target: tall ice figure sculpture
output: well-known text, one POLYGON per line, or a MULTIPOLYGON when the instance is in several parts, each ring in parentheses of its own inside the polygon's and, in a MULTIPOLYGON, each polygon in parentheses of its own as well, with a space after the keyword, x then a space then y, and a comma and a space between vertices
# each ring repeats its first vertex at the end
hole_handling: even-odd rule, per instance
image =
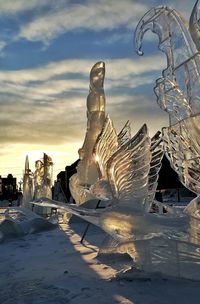
POLYGON ((73 175, 70 181, 70 189, 71 193, 77 204, 81 204, 94 197, 86 190, 99 179, 99 172, 95 160, 93 153, 94 146, 102 130, 105 120, 105 97, 103 85, 104 85, 105 69, 105 63, 100 61, 95 64, 92 68, 90 74, 90 88, 89 93, 87 99, 87 128, 85 137, 83 145, 79 150, 79 155, 80 161, 77 167, 77 174, 73 175))

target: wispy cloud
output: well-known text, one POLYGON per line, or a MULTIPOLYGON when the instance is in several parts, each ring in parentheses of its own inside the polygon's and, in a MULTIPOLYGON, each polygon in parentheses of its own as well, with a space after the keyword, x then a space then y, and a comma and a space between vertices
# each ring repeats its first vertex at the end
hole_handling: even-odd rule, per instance
MULTIPOLYGON (((11 70, 0 71, 0 81, 16 83, 17 84, 24 84, 30 82, 45 81, 64 74, 68 74, 81 75, 89 78, 89 73, 91 68, 95 62, 94 58, 90 60, 80 59, 69 59, 50 63, 46 65, 41 66, 37 68, 29 69, 15 70, 11 70)), ((130 58, 111 59, 105 60, 106 64, 106 78, 116 79, 121 78, 121 81, 127 75, 131 74, 134 75, 139 75, 146 72, 153 71, 160 71, 164 66, 164 56, 159 54, 155 56, 146 56, 142 58, 138 56, 137 60, 129 59, 130 58)), ((97 57, 96 61, 100 60, 97 57)))
POLYGON ((60 6, 65 4, 69 1, 65 0, 50 0, 52 1, 46 0, 13 0, 0 0, 0 15, 11 14, 15 14, 26 11, 34 9, 38 9, 45 6, 54 6, 55 8, 55 10, 58 5, 60 5, 60 6), (56 4, 57 2, 57 6, 56 4))
MULTIPOLYGON (((1 132, 0 137, 1 142, 35 143, 58 144, 80 140, 84 137, 84 131, 86 127, 86 98, 88 94, 89 76, 89 72, 94 62, 93 60, 85 60, 67 60, 58 62, 54 62, 39 68, 15 71, 0 71, 0 78, 1 83, 0 90, 0 102, 1 106, 0 121, 1 132), (74 72, 74 80, 68 78, 70 74, 74 72), (67 80, 63 80, 64 76, 66 76, 67 80)), ((127 88, 135 88, 152 82, 152 76, 147 74, 155 70, 160 70, 163 66, 163 62, 159 56, 153 57, 147 57, 143 59, 143 64, 140 64, 140 60, 136 62, 130 59, 119 59, 109 60, 106 64, 105 94, 107 95, 108 112, 120 123, 124 122, 134 115, 138 101, 141 108, 146 97, 138 95, 134 97, 126 92, 127 88), (112 95, 112 91, 116 88, 120 89, 118 96, 112 95)), ((148 115, 152 112, 148 110, 148 115)))
POLYGON ((50 12, 49 14, 37 17, 32 21, 22 26, 20 31, 19 36, 32 41, 38 41, 38 40, 46 42, 65 32, 80 29, 87 29, 96 31, 103 30, 109 30, 137 22, 138 16, 143 14, 147 10, 147 6, 143 4, 140 4, 136 1, 124 0, 123 2, 119 0, 109 0, 111 1, 101 0, 97 2, 87 0, 89 1, 84 1, 80 4, 68 3, 64 8, 50 12))

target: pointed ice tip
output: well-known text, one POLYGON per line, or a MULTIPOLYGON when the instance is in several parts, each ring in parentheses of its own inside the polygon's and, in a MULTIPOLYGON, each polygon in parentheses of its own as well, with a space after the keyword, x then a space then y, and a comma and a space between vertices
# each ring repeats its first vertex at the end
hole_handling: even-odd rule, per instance
POLYGON ((144 124, 141 129, 142 129, 145 134, 149 133, 148 132, 148 128, 146 123, 144 123, 144 124))
POLYGON ((139 56, 143 56, 144 54, 144 52, 140 50, 136 50, 136 52, 139 56))

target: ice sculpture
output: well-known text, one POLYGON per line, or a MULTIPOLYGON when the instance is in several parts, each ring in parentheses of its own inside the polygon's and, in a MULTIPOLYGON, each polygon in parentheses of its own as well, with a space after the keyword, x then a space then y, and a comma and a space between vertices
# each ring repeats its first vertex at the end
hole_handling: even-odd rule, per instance
POLYGON ((36 200, 42 197, 52 198, 51 185, 52 187, 52 169, 53 163, 51 157, 44 153, 43 160, 44 161, 38 160, 35 163, 35 167, 36 169, 34 173, 34 199, 36 200))
MULTIPOLYGON (((130 126, 128 122, 118 135, 117 135, 111 119, 107 116, 102 133, 99 137, 95 146, 94 151, 95 158, 98 165, 101 177, 97 182, 90 187, 90 191, 97 197, 101 199, 105 199, 120 200, 118 199, 132 200, 132 192, 135 186, 142 194, 143 184, 134 186, 134 182, 137 182, 137 172, 134 176, 135 164, 143 161, 143 158, 139 159, 133 154, 132 149, 137 149, 138 141, 144 136, 146 127, 145 124, 134 137, 130 139, 128 139, 130 135, 130 126)), ((146 151, 144 147, 144 153, 143 157, 146 158, 146 151)), ((149 160, 150 163, 150 157, 149 160)))
MULTIPOLYGON (((194 206, 198 201, 192 202, 183 213, 168 207, 168 212, 164 215, 149 213, 146 205, 155 193, 155 186, 157 179, 157 172, 160 166, 159 156, 161 152, 160 145, 160 134, 156 134, 151 140, 148 135, 148 131, 145 124, 136 135, 114 152, 107 162, 106 171, 102 171, 110 188, 113 197, 111 205, 105 209, 93 210, 74 205, 64 204, 57 202, 51 204, 44 201, 40 204, 46 207, 48 206, 60 208, 68 211, 100 227, 110 235, 116 242, 111 241, 112 246, 103 251, 107 253, 128 253, 133 259, 135 267, 145 272, 159 272, 167 275, 177 277, 182 277, 192 279, 200 279, 200 273, 199 269, 200 261, 200 248, 199 229, 197 223, 193 221, 194 211, 194 206)), ((116 144, 116 133, 111 142, 116 144)), ((195 221, 200 215, 200 211, 196 216, 195 221)), ((109 118, 107 124, 109 125, 109 118)))
POLYGON ((92 185, 99 177, 98 172, 95 161, 93 157, 93 151, 95 143, 98 137, 102 130, 105 119, 105 96, 103 87, 105 74, 105 62, 97 62, 92 68, 90 74, 90 90, 89 94, 87 98, 87 129, 84 142, 82 147, 79 152, 80 161, 77 168, 77 173, 80 184, 84 186, 92 185))
POLYGON ((98 137, 102 130, 105 120, 105 96, 103 87, 105 74, 105 62, 97 62, 92 68, 90 74, 90 90, 87 99, 87 129, 83 145, 79 152, 80 161, 77 167, 77 173, 72 176, 69 184, 71 193, 77 204, 81 204, 94 197, 88 190, 89 186, 95 183, 99 177, 99 173, 93 153, 94 146, 98 137))
POLYGON ((29 164, 28 155, 26 156, 25 165, 25 169, 23 179, 23 196, 22 205, 25 207, 29 207, 29 205, 28 203, 32 200, 33 196, 33 174, 32 174, 30 169, 29 168, 29 164))
MULTIPOLYGON (((159 8, 154 8, 145 14, 138 24, 135 33, 136 51, 137 49, 138 54, 142 55, 141 49, 142 45, 142 39, 144 34, 147 30, 151 30, 159 36, 159 48, 167 55, 167 67, 163 72, 162 78, 158 79, 156 83, 156 91, 159 91, 160 88, 166 92, 168 91, 168 80, 177 85, 192 109, 192 114, 200 113, 199 92, 199 88, 200 80, 199 76, 200 58, 198 50, 190 32, 188 23, 178 12, 167 7, 157 7, 159 8)), ((161 102, 161 107, 166 107, 161 98, 158 102, 161 102)), ((172 120, 172 124, 176 122, 172 120)), ((179 110, 181 113, 182 109, 179 110)))
MULTIPOLYGON (((120 196, 132 201, 132 191, 135 191, 132 184, 134 181, 135 174, 134 163, 140 161, 144 161, 135 157, 134 161, 132 161, 132 154, 127 152, 126 159, 127 157, 127 163, 124 162, 124 158, 122 156, 124 152, 130 144, 134 146, 134 143, 137 144, 146 127, 145 124, 131 140, 131 131, 130 122, 128 121, 118 135, 117 134, 112 121, 109 116, 107 116, 105 122, 102 132, 99 137, 94 148, 94 154, 100 173, 101 178, 94 184, 90 187, 90 191, 97 197, 102 200, 108 199, 114 201, 120 199, 116 193, 116 188, 118 195, 120 192, 120 196), (119 181, 113 177, 116 173, 116 170, 119 181), (129 183, 130 187, 127 187, 129 183), (128 166, 128 161, 130 162, 128 166)), ((152 156, 150 164, 150 170, 148 176, 148 199, 145 200, 145 208, 150 212, 154 198, 157 185, 158 174, 161 166, 161 162, 163 155, 163 144, 161 134, 161 132, 157 132, 151 140, 151 146, 150 151, 152 156)), ((137 185, 139 191, 141 185, 137 185)))
POLYGON ((164 70, 161 77, 156 82, 155 92, 157 96, 157 101, 161 108, 169 113, 169 120, 170 124, 169 128, 163 129, 165 143, 165 148, 172 167, 176 170, 182 183, 189 189, 198 194, 200 193, 200 177, 199 173, 200 169, 200 141, 199 137, 200 127, 200 73, 199 75, 200 67, 199 38, 199 2, 197 1, 193 9, 190 19, 190 24, 180 16, 178 12, 167 7, 161 7, 155 8, 146 13, 143 18, 139 22, 135 32, 135 38, 137 51, 141 56, 142 39, 145 32, 150 29, 159 36, 159 48, 167 55, 167 69, 164 70))

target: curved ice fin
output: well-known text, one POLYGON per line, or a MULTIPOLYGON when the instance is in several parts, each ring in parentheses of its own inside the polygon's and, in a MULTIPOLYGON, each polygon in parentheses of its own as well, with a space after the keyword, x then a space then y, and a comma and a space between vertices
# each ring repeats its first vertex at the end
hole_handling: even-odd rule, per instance
POLYGON ((189 22, 189 29, 194 42, 195 42, 197 48, 200 52, 200 11, 199 0, 197 0, 193 8, 189 22))
POLYGON ((141 50, 143 37, 146 31, 150 30, 154 33, 158 35, 159 39, 159 49, 165 53, 167 57, 167 62, 168 68, 164 72, 165 76, 171 74, 172 74, 174 68, 177 68, 181 63, 186 61, 197 52, 197 50, 189 31, 187 22, 183 18, 177 11, 165 6, 160 6, 162 7, 153 8, 146 13, 141 19, 138 24, 135 31, 135 45, 136 51, 139 55, 143 54, 141 50))

